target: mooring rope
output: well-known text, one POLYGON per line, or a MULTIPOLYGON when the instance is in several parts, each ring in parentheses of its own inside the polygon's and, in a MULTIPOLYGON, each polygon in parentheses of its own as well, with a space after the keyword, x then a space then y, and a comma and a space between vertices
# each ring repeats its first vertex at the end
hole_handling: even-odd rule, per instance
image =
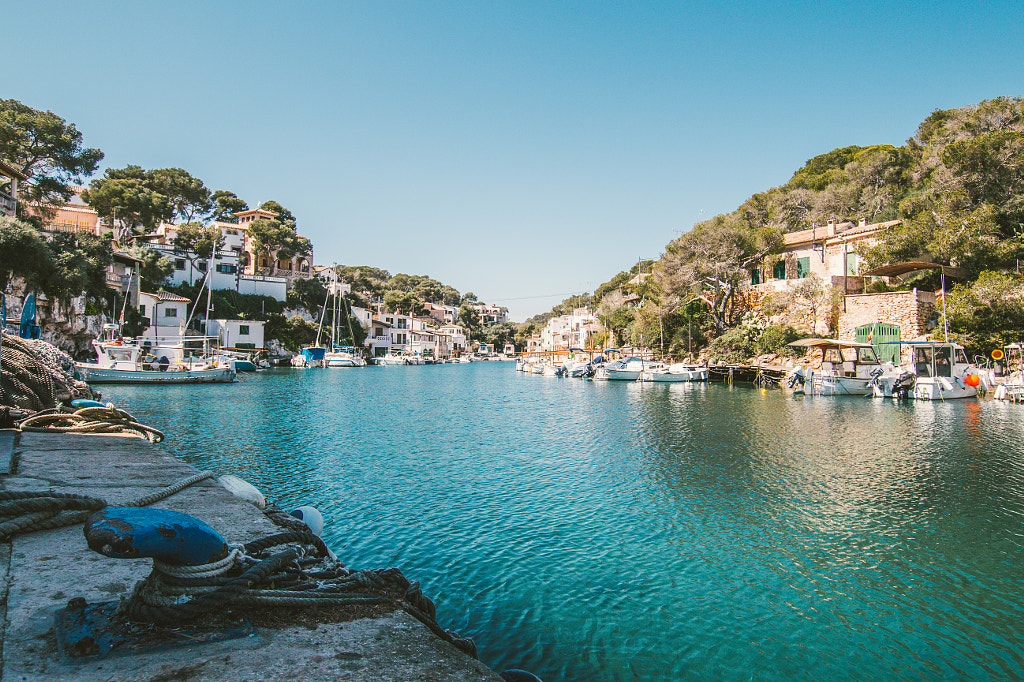
POLYGON ((477 651, 474 642, 444 629, 436 622, 436 606, 422 592, 418 583, 407 579, 397 568, 351 571, 330 556, 322 540, 312 533, 286 532, 232 547, 225 558, 209 564, 187 567, 154 560, 152 573, 137 585, 119 611, 130 620, 171 625, 187 622, 227 609, 242 611, 269 608, 319 608, 388 605, 404 610, 428 627, 434 634, 476 659, 477 651), (276 549, 286 544, 294 545, 280 551, 276 549))
POLYGON ((70 412, 61 407, 40 411, 18 423, 18 430, 29 432, 94 433, 110 434, 119 433, 146 439, 154 443, 162 441, 165 435, 155 428, 142 424, 130 414, 108 403, 105 407, 88 406, 70 412))
MULTIPOLYGON (((83 523, 93 513, 112 505, 104 499, 80 495, 52 492, 0 492, 0 539, 6 539, 18 534, 68 526, 83 523)), ((195 483, 215 476, 214 472, 204 471, 141 498, 117 506, 139 507, 147 506, 172 495, 195 483)))

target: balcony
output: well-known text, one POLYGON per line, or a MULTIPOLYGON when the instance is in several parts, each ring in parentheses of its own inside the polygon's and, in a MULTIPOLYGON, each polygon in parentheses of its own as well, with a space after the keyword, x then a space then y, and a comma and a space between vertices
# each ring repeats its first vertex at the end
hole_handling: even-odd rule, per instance
POLYGON ((279 277, 293 279, 309 279, 313 276, 311 272, 307 271, 300 271, 277 268, 272 270, 268 267, 255 268, 255 275, 279 277))

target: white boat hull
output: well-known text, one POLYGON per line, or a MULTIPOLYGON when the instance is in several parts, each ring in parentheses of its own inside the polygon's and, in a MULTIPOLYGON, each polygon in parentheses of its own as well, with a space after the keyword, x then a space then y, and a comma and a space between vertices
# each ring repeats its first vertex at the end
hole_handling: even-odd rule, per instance
POLYGON ((918 377, 913 390, 913 398, 920 400, 941 400, 968 398, 977 396, 977 388, 966 385, 959 377, 918 377))
POLYGON ((136 370, 105 368, 90 363, 76 363, 76 374, 88 384, 108 383, 129 384, 177 384, 200 383, 230 383, 236 380, 235 370, 228 366, 209 369, 178 370, 170 369, 165 371, 155 370, 136 370))

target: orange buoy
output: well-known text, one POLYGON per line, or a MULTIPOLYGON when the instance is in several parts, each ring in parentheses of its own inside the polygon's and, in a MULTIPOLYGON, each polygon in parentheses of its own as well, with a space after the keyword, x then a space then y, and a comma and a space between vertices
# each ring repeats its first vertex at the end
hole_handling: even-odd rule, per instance
POLYGON ((1004 352, 1000 349, 997 348, 991 352, 991 357, 995 360, 1001 360, 1004 356, 1004 352))
POLYGON ((980 377, 975 374, 967 374, 964 378, 964 383, 968 386, 973 387, 977 387, 980 383, 980 377))

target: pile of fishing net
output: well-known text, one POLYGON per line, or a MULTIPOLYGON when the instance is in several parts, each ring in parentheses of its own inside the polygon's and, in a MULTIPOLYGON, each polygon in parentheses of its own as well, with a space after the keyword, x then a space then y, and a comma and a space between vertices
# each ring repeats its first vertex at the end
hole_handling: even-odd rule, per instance
POLYGON ((0 410, 9 416, 11 411, 35 412, 56 407, 60 403, 66 403, 75 398, 96 399, 96 395, 85 382, 76 380, 73 375, 74 363, 71 357, 50 343, 40 340, 26 339, 3 333, 0 337, 0 410))

